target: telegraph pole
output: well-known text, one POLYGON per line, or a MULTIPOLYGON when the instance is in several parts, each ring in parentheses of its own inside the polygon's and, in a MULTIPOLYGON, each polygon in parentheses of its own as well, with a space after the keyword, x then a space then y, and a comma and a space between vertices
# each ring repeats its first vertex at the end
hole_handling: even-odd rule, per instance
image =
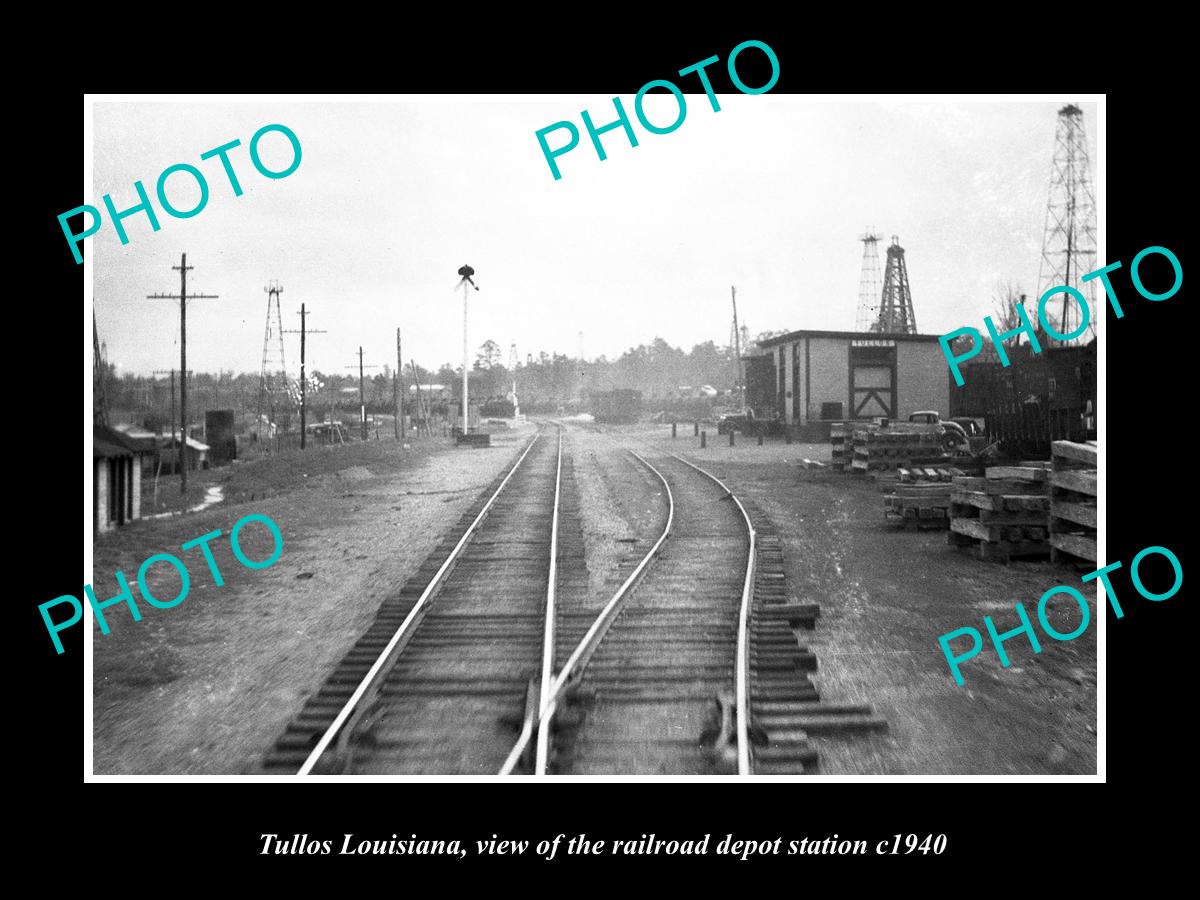
POLYGON ((394 432, 397 440, 403 441, 405 434, 402 374, 403 370, 400 327, 397 327, 396 334, 397 362, 397 368, 394 374, 393 385, 395 416, 394 432))
POLYGON ((181 440, 180 451, 181 493, 186 495, 187 487, 187 381, 186 342, 186 307, 188 299, 218 299, 218 295, 194 294, 189 298, 186 289, 186 272, 194 268, 186 264, 186 252, 181 257, 181 266, 171 268, 180 272, 181 282, 181 291, 179 295, 161 294, 147 295, 147 299, 176 299, 180 301, 180 316, 181 328, 180 335, 181 355, 180 378, 180 404, 181 440))
MULTIPOLYGON (((171 411, 170 418, 172 434, 171 443, 172 449, 175 449, 176 444, 174 436, 175 408, 175 368, 167 370, 153 370, 151 374, 156 375, 169 374, 170 380, 170 405, 171 411)), ((177 453, 176 465, 179 466, 179 457, 177 453)))
MULTIPOLYGON (((378 368, 378 366, 364 366, 363 361, 363 349, 361 345, 358 352, 359 361, 358 364, 360 379, 360 413, 361 431, 362 441, 368 440, 368 433, 365 407, 364 368, 378 368)), ((354 365, 345 367, 353 369, 354 365)))
POLYGON ((736 286, 731 286, 733 314, 734 344, 736 369, 735 374, 735 391, 739 400, 739 411, 745 411, 745 398, 742 386, 742 362, 740 354, 740 333, 736 303, 736 286))
MULTIPOLYGON (((305 363, 306 329, 306 304, 303 302, 299 313, 301 317, 300 344, 300 447, 303 451, 306 447, 306 382, 305 363)), ((313 330, 306 333, 321 334, 328 333, 323 330, 313 330)), ((288 330, 283 333, 298 333, 294 330, 288 330)))

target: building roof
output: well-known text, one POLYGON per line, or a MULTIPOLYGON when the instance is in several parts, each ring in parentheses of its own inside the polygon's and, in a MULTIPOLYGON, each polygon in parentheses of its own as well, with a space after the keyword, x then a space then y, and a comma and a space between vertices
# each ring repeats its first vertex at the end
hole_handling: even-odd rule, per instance
MULTIPOLYGON (((179 437, 180 433, 178 429, 172 429, 170 433, 155 437, 159 445, 164 447, 173 446, 179 442, 179 437)), ((199 451, 206 451, 210 449, 209 445, 189 435, 186 439, 189 448, 199 451)))
POLYGON ((138 453, 145 452, 143 448, 119 431, 104 425, 93 424, 93 458, 102 457, 115 457, 128 456, 138 453))
POLYGON ((798 330, 758 342, 760 348, 772 347, 806 337, 861 340, 887 340, 929 342, 935 342, 939 340, 940 335, 887 333, 842 331, 806 330, 798 330))
POLYGON ((156 437, 154 433, 137 425, 128 423, 118 423, 112 426, 117 431, 124 435, 127 444, 142 452, 152 452, 156 447, 156 437))

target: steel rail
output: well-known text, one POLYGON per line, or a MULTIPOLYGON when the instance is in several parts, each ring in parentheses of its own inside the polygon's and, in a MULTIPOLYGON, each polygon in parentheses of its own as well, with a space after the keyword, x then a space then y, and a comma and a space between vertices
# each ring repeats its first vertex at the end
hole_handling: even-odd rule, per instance
POLYGON ((383 669, 393 651, 408 634, 429 600, 440 586, 444 578, 515 473, 522 464, 541 436, 541 430, 534 437, 437 571, 377 659, 318 742, 296 774, 300 776, 308 775, 383 669))
MULTIPOLYGON (((543 663, 539 699, 548 695, 552 685, 555 648, 556 586, 558 563, 558 541, 562 472, 562 429, 560 425, 558 435, 558 452, 551 536, 549 573, 546 602, 546 621, 543 646, 543 663)), ((537 737, 535 771, 539 773, 544 772, 549 750, 549 736, 548 729, 539 728, 537 737)))
POLYGON ((749 538, 748 559, 738 622, 738 637, 736 659, 736 719, 738 776, 752 775, 749 738, 749 718, 750 710, 748 684, 749 678, 748 618, 753 594, 757 535, 749 515, 738 497, 717 477, 677 454, 667 451, 669 455, 710 479, 729 494, 736 504, 745 521, 749 538))
MULTIPOLYGON (((641 579, 653 558, 657 556, 671 532, 674 520, 674 498, 667 480, 658 470, 635 451, 627 451, 660 479, 668 499, 668 513, 666 525, 657 540, 601 611, 571 654, 549 688, 542 690, 536 724, 538 735, 537 751, 533 775, 544 775, 548 753, 550 726, 560 698, 571 680, 581 675, 588 661, 615 619, 623 601, 641 579)), ((529 718, 499 773, 503 775, 512 774, 521 757, 526 751, 534 723, 529 718)), ((552 666, 553 644, 547 644, 544 673, 552 666)))

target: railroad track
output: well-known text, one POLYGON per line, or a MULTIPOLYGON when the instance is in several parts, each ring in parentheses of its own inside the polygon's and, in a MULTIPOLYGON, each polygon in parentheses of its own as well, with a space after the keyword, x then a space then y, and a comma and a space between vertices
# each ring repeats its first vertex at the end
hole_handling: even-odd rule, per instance
POLYGON ((536 434, 507 473, 489 487, 400 592, 382 603, 375 622, 294 718, 263 763, 267 770, 315 774, 502 774, 775 773, 811 771, 817 760, 805 728, 878 727, 868 708, 823 706, 806 674, 816 660, 798 641, 799 629, 812 628, 817 606, 787 601, 778 537, 762 512, 746 505, 714 476, 674 454, 655 465, 629 450, 664 498, 660 532, 639 541, 617 569, 612 597, 598 610, 588 596, 581 523, 570 460, 558 439, 536 434))
POLYGON ((513 466, 468 512, 400 593, 384 601, 375 621, 290 724, 264 762, 265 768, 299 773, 495 774, 512 744, 512 732, 504 723, 521 723, 531 695, 542 679, 547 608, 553 609, 557 553, 582 557, 581 535, 577 547, 561 546, 560 537, 573 531, 561 528, 562 464, 561 433, 556 441, 538 432, 513 466))
MULTIPOLYGON (((551 696, 540 713, 557 740, 554 772, 584 774, 651 772, 678 774, 801 774, 816 772, 820 758, 808 735, 884 730, 888 724, 869 705, 824 703, 810 677, 818 662, 806 642, 819 614, 819 604, 792 601, 786 587, 781 542, 772 522, 756 505, 738 498, 718 477, 673 453, 659 470, 634 453, 663 483, 667 506, 663 533, 639 566, 647 564, 669 535, 672 539, 658 566, 632 594, 626 584, 610 604, 608 636, 586 633, 551 687, 564 701, 551 696)), ((585 625, 586 617, 568 615, 559 631, 558 659, 585 625)), ((540 756, 533 771, 544 771, 545 759, 540 756)))
POLYGON ((659 559, 624 600, 623 607, 601 640, 571 664, 570 653, 589 644, 584 638, 592 623, 586 615, 564 615, 559 632, 558 657, 573 666, 571 700, 565 711, 568 726, 556 728, 554 771, 563 774, 712 774, 737 771, 738 746, 736 706, 739 647, 745 648, 742 603, 752 559, 753 534, 735 498, 722 487, 674 458, 651 464, 638 457, 662 482, 666 499, 664 531, 670 537, 659 559))

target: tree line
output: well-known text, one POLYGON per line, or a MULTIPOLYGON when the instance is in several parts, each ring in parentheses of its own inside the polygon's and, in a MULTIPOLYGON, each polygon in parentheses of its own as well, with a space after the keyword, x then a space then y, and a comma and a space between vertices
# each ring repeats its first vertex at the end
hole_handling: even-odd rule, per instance
MULTIPOLYGON (((585 401, 591 394, 617 389, 639 390, 648 401, 695 397, 715 391, 723 395, 734 387, 737 369, 732 348, 706 341, 686 351, 657 336, 649 343, 630 348, 612 361, 605 356, 585 361, 556 353, 530 354, 512 370, 504 361, 500 344, 490 339, 479 346, 469 377, 472 398, 483 402, 508 398, 514 386, 523 409, 552 409, 585 401)), ((245 420, 253 420, 259 413, 260 373, 194 372, 189 377, 189 408, 199 422, 207 409, 232 409, 245 420)), ((168 377, 127 374, 116 377, 112 364, 108 365, 106 391, 110 408, 124 421, 169 421, 172 398, 168 377)), ((354 372, 329 373, 315 368, 309 374, 306 399, 311 421, 349 410, 357 412, 359 404, 359 376, 354 372)), ((427 400, 429 385, 442 385, 452 399, 460 393, 462 368, 446 363, 435 369, 408 365, 401 374, 407 400, 415 395, 410 386, 419 383, 427 400)), ((368 413, 390 413, 393 409, 393 369, 387 365, 364 379, 363 392, 368 413)), ((276 417, 284 406, 295 406, 284 395, 275 396, 276 417)), ((755 340, 771 337, 776 332, 763 332, 755 340)), ((295 395, 298 389, 293 381, 290 392, 295 395)), ((178 402, 178 378, 174 398, 178 402)))

